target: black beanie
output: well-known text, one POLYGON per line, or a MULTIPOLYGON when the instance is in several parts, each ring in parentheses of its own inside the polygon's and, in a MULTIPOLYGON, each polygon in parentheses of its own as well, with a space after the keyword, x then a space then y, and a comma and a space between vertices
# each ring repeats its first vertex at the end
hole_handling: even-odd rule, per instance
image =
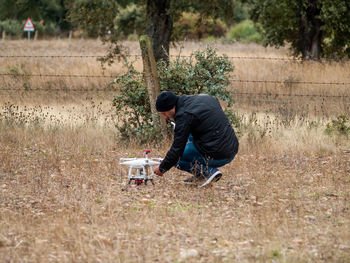
POLYGON ((162 91, 158 96, 156 102, 156 110, 159 112, 163 112, 168 111, 173 108, 176 104, 179 96, 176 95, 170 91, 162 91))

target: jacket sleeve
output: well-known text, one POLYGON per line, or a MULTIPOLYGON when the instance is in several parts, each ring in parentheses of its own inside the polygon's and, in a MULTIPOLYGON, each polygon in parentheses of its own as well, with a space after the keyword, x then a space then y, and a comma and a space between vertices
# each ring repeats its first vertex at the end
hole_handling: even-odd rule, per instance
POLYGON ((176 122, 174 134, 174 139, 171 147, 164 158, 159 167, 160 172, 165 172, 167 171, 177 163, 181 157, 183 153, 190 133, 190 129, 192 121, 193 116, 191 114, 185 113, 182 116, 176 119, 176 122))

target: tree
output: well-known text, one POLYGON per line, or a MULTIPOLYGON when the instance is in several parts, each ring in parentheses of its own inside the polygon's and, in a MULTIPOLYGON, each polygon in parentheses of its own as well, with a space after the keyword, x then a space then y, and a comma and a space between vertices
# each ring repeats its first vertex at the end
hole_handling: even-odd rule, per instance
POLYGON ((295 56, 300 56, 304 59, 318 59, 321 57, 331 57, 342 58, 350 55, 350 1, 345 0, 253 0, 252 19, 262 25, 265 44, 278 47, 285 45, 285 42, 289 43, 295 56))
POLYGON ((147 6, 146 11, 147 15, 146 24, 146 34, 150 37, 155 58, 156 61, 163 60, 168 61, 170 39, 172 31, 173 25, 173 20, 172 15, 170 12, 170 6, 171 0, 147 0, 147 6))
POLYGON ((42 21, 47 24, 51 22, 55 23, 62 29, 68 29, 70 25, 66 22, 65 17, 67 11, 64 7, 64 0, 4 0, 0 0, 0 20, 20 20, 24 21, 29 17, 34 21, 42 21))
POLYGON ((102 43, 110 43, 109 51, 107 55, 100 59, 101 62, 111 64, 114 62, 115 56, 122 54, 122 48, 118 40, 118 31, 116 27, 114 27, 114 20, 120 8, 115 0, 67 0, 66 7, 69 8, 68 17, 69 21, 73 23, 73 26, 77 27, 87 32, 89 37, 101 37, 102 43))
POLYGON ((113 62, 113 55, 122 52, 118 43, 120 36, 120 32, 114 24, 115 18, 120 12, 124 8, 129 4, 136 4, 145 7, 146 13, 145 20, 145 32, 151 39, 153 51, 156 61, 163 60, 168 61, 169 49, 170 42, 172 38, 172 33, 174 21, 179 18, 183 11, 189 11, 198 13, 203 17, 218 17, 228 20, 233 17, 234 8, 232 0, 143 0, 136 1, 96 0, 74 0, 70 13, 70 19, 82 28, 86 30, 90 29, 98 34, 104 40, 109 41, 114 46, 105 59, 109 62, 113 62))

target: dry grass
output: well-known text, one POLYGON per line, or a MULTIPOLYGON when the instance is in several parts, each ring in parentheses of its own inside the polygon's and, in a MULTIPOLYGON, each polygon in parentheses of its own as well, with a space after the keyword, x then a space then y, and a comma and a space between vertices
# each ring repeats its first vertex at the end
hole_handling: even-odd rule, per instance
MULTIPOLYGON (((119 158, 142 155, 142 146, 119 144, 114 126, 116 115, 110 101, 114 92, 100 93, 95 92, 85 93, 60 92, 56 94, 28 91, 22 93, 1 91, 0 104, 0 262, 308 262, 350 262, 350 218, 349 214, 350 184, 350 142, 347 136, 329 136, 324 133, 325 125, 335 111, 325 106, 323 111, 317 110, 313 113, 298 100, 291 101, 291 108, 281 102, 277 106, 266 103, 238 102, 237 107, 243 119, 244 129, 240 137, 241 149, 234 162, 222 168, 224 178, 206 190, 185 186, 180 182, 188 175, 173 169, 162 178, 156 177, 154 186, 127 186, 127 169, 118 164, 119 158), (300 105, 299 111, 289 110, 300 105)), ((44 54, 88 54, 101 52, 102 48, 99 43, 92 41, 39 41, 29 50, 44 54)), ((295 73, 311 72, 316 79, 316 71, 323 67, 333 72, 332 78, 323 75, 325 81, 347 81, 346 69, 336 64, 308 65, 295 66, 295 73)), ((285 51, 265 50, 255 46, 225 45, 219 50, 233 55, 287 56, 285 51)), ((64 64, 57 64, 57 73, 90 74, 97 75, 102 73, 96 61, 81 65, 81 61, 72 62, 72 67, 68 67, 64 64)), ((264 70, 266 79, 279 76, 273 71, 288 72, 269 64, 263 65, 252 67, 258 74, 249 76, 253 79, 264 70)), ((4 42, 0 49, 2 54, 18 54, 25 41, 4 42)), ((149 146, 153 157, 163 157, 171 143, 166 142, 159 147, 149 146)), ((86 87, 96 84, 67 78, 65 86, 86 87)), ((188 43, 182 52, 188 54, 202 43, 188 43)), ((43 70, 43 61, 32 64, 38 70, 43 70)), ((44 64, 51 68, 57 61, 48 59, 44 64)), ((2 69, 14 62, 1 60, 2 69)), ((255 92, 261 92, 260 86, 248 87, 255 92)), ((36 85, 47 85, 47 79, 41 79, 36 85)), ((121 72, 122 68, 115 66, 110 72, 121 72)), ((335 87, 334 94, 348 92, 335 87)), ((18 83, 12 80, 9 87, 15 87, 18 83)), ((303 85, 300 92, 310 92, 303 85)))
MULTIPOLYGON (((331 116, 350 111, 350 62, 302 62, 291 60, 277 60, 269 59, 263 60, 236 58, 244 57, 291 58, 286 49, 277 50, 270 48, 266 49, 256 45, 224 44, 212 44, 217 49, 219 54, 225 54, 229 57, 235 68, 232 76, 232 80, 242 80, 247 82, 232 82, 232 90, 237 93, 235 97, 240 109, 255 110, 259 111, 263 110, 275 113, 284 108, 300 114, 331 116), (308 82, 325 83, 346 83, 342 85, 336 84, 307 84, 308 82), (258 80, 263 82, 249 82, 258 80), (240 93, 254 93, 252 95, 240 93)), ((18 103, 31 99, 33 103, 40 104, 46 100, 50 106, 52 103, 84 100, 92 96, 96 96, 96 92, 86 90, 105 89, 116 89, 110 83, 114 80, 109 76, 118 76, 127 71, 122 62, 118 62, 103 69, 95 57, 62 58, 44 57, 37 58, 7 57, 0 60, 1 74, 14 74, 14 76, 1 76, 0 92, 3 100, 18 103), (70 75, 60 77, 50 76, 28 76, 33 75, 70 75), (83 77, 69 77, 71 75, 83 77), (84 77, 86 76, 100 76, 98 77, 84 77)), ((80 56, 103 55, 107 47, 94 40, 54 40, 32 41, 20 40, 22 41, 4 41, 0 47, 0 55, 15 56, 80 56)), ((195 42, 181 43, 171 49, 171 56, 183 55, 187 56, 197 50, 203 50, 207 44, 195 42)), ((140 55, 140 50, 137 42, 128 42, 124 44, 133 55, 140 55)), ((132 56, 128 58, 138 70, 142 70, 142 63, 139 57, 132 56)), ((106 92, 99 92, 97 98, 110 100, 115 91, 106 92)))
MULTIPOLYGON (((349 152, 322 152, 275 150, 279 143, 275 141, 272 148, 263 150, 257 145, 245 145, 245 139, 241 140, 241 152, 233 163, 223 168, 224 178, 216 184, 206 189, 191 188, 180 183, 187 175, 173 169, 162 178, 156 178, 155 186, 126 186, 127 170, 118 164, 119 157, 140 156, 143 150, 138 147, 126 147, 116 143, 113 130, 97 131, 93 129, 53 129, 45 132, 40 129, 2 128, 0 160, 1 158, 0 256, 4 261, 29 262, 53 261, 122 262, 172 262, 176 261, 195 262, 250 262, 283 261, 302 262, 306 261, 345 262, 350 259, 349 235, 350 231, 349 204, 350 171, 349 152), (190 249, 194 249, 193 258, 185 253, 190 249)), ((169 144, 161 148, 152 148, 152 156, 163 156, 169 144)))

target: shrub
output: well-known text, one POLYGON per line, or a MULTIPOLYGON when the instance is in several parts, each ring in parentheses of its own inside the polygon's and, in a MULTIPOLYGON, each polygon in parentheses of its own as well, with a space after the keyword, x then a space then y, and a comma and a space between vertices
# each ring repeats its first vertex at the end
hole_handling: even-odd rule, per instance
MULTIPOLYGON (((3 20, 5 21, 0 21, 0 30, 1 32, 5 31, 7 35, 19 37, 22 36, 27 36, 27 32, 24 32, 23 28, 24 28, 25 21, 11 20, 3 20)), ((55 35, 58 31, 58 27, 55 23, 51 22, 44 24, 41 22, 33 21, 34 27, 35 25, 35 30, 44 35, 48 35, 50 36, 55 35)))
POLYGON ((120 85, 120 93, 114 97, 114 104, 118 114, 116 127, 119 131, 122 139, 127 142, 133 139, 142 144, 152 141, 156 138, 159 129, 160 128, 152 124, 152 118, 146 84, 145 83, 142 74, 134 69, 131 64, 127 73, 121 76, 114 81, 120 85))
POLYGON ((13 36, 18 36, 22 35, 23 32, 24 22, 22 24, 20 21, 16 20, 5 20, 0 22, 0 30, 6 32, 6 34, 13 36))
POLYGON ((348 136, 350 135, 350 120, 346 114, 343 114, 339 116, 338 115, 337 119, 333 120, 329 123, 326 125, 326 129, 325 132, 330 135, 333 134, 338 134, 348 136))
MULTIPOLYGON (((239 127, 239 119, 232 110, 233 100, 231 92, 226 89, 229 83, 228 74, 233 71, 233 66, 226 56, 218 56, 213 48, 207 47, 206 50, 194 52, 188 59, 178 57, 167 66, 164 62, 159 63, 158 68, 161 90, 169 90, 179 95, 186 94, 195 94, 206 93, 224 101, 226 105, 225 111, 231 122, 237 127, 239 127)), ((155 138, 159 138, 160 128, 152 124, 152 118, 149 100, 146 86, 142 74, 138 72, 131 66, 129 66, 129 71, 125 74, 114 81, 120 85, 120 90, 119 94, 115 96, 114 102, 118 115, 118 122, 116 126, 120 133, 122 138, 128 141, 133 140, 142 144, 146 143, 155 142, 155 138)))
POLYGON ((37 23, 33 22, 35 26, 35 30, 42 34, 43 35, 49 36, 53 36, 59 31, 57 25, 55 23, 51 22, 47 24, 37 23))
POLYGON ((179 95, 186 94, 197 94, 204 93, 209 94, 230 103, 230 106, 232 102, 231 92, 225 89, 229 84, 228 74, 233 71, 233 67, 226 55, 218 56, 215 49, 208 47, 203 51, 197 51, 191 54, 190 58, 178 58, 170 63, 168 67, 165 62, 160 62, 159 67, 160 86, 165 90, 170 90, 179 95))
POLYGON ((248 43, 253 42, 258 43, 262 41, 262 37, 261 36, 258 32, 256 27, 253 22, 249 20, 246 20, 230 28, 227 37, 229 40, 248 43))

